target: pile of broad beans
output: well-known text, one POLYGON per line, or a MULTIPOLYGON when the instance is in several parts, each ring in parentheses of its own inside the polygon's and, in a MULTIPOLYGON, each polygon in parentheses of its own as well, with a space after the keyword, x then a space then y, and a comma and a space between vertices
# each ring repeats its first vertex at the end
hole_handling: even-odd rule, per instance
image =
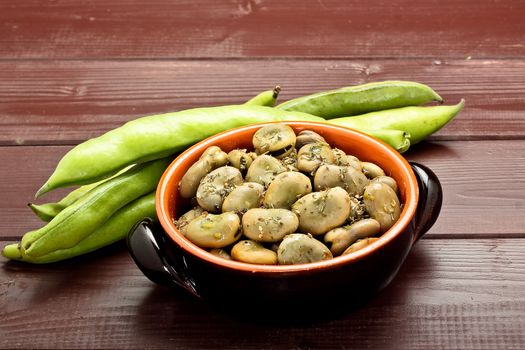
POLYGON ((401 210, 401 205, 397 192, 398 186, 393 178, 386 175, 382 168, 371 162, 366 162, 337 148, 332 148, 322 136, 310 130, 303 130, 297 136, 291 127, 283 124, 271 124, 256 131, 253 137, 251 149, 234 149, 227 154, 216 146, 209 147, 184 175, 179 186, 180 195, 195 205, 177 220, 176 224, 180 232, 193 243, 222 258, 253 264, 280 265, 307 263, 327 260, 356 251, 375 241, 398 220, 401 210))
POLYGON ((146 217, 155 218, 154 191, 165 168, 177 154, 193 144, 217 133, 241 126, 264 122, 281 121, 317 121, 353 128, 379 138, 400 152, 404 152, 410 147, 440 129, 462 110, 464 100, 455 105, 421 106, 432 101, 442 102, 441 97, 428 86, 419 83, 402 81, 385 81, 327 91, 292 99, 274 107, 279 93, 279 88, 261 93, 244 104, 192 109, 135 119, 98 137, 86 141, 78 145, 65 154, 48 180, 37 192, 37 198, 56 188, 79 185, 74 191, 57 203, 31 204, 31 209, 48 224, 24 234, 20 242, 4 246, 2 253, 6 258, 33 263, 47 263, 66 259, 87 253, 122 239, 137 222, 146 217))

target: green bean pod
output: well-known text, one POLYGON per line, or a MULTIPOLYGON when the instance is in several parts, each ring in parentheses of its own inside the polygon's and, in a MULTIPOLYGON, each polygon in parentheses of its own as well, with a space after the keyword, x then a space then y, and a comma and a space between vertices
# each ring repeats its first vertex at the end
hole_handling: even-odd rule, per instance
POLYGON ((135 119, 98 137, 86 141, 78 145, 71 150, 61 159, 54 172, 44 185, 37 191, 37 197, 53 189, 66 186, 88 184, 110 176, 120 169, 130 164, 162 158, 180 151, 197 142, 208 137, 233 128, 262 122, 295 120, 306 121, 323 121, 322 118, 299 112, 288 112, 268 107, 248 105, 234 105, 218 107, 199 108, 135 119))
POLYGON ((273 107, 274 106, 276 102, 281 89, 280 86, 275 86, 274 90, 270 90, 264 91, 244 103, 246 105, 251 105, 264 106, 273 107))
POLYGON ((393 129, 403 131, 409 135, 410 145, 414 145, 440 129, 456 116, 464 107, 465 101, 462 99, 458 104, 449 106, 415 107, 408 107, 379 111, 352 117, 339 118, 328 121, 328 123, 352 128, 366 132, 370 130, 388 130, 393 129))
POLYGON ((59 201, 55 203, 49 203, 39 204, 29 203, 28 205, 31 210, 42 220, 46 222, 50 221, 59 213, 68 206, 72 204, 82 196, 97 185, 98 183, 93 184, 85 185, 78 188, 71 192, 59 201))
MULTIPOLYGON (((104 179, 104 180, 94 183, 82 186, 72 191, 64 197, 59 201, 55 203, 49 203, 39 204, 29 203, 28 205, 31 210, 42 220, 46 222, 50 221, 60 212, 67 207, 75 202, 89 191, 108 179, 104 179)), ((116 176, 124 172, 131 167, 126 167, 114 175, 116 176)))
POLYGON ((424 104, 428 102, 435 101, 442 102, 442 98, 432 89, 426 85, 414 82, 404 81, 383 81, 348 87, 313 94, 296 98, 285 102, 275 108, 290 111, 297 111, 312 114, 327 119, 357 115, 375 111, 410 106, 415 106, 424 104))
POLYGON ((155 205, 155 192, 152 192, 133 201, 120 209, 113 215, 100 227, 92 233, 72 247, 63 249, 58 249, 41 256, 36 257, 25 255, 19 242, 5 246, 2 253, 6 258, 37 264, 49 263, 68 259, 88 253, 123 239, 133 227, 136 223, 146 218, 156 218, 155 205))
POLYGON ((55 218, 42 228, 27 233, 22 237, 21 244, 22 253, 28 256, 37 257, 58 249, 71 248, 102 225, 120 208, 139 197, 156 189, 157 184, 162 174, 169 163, 170 157, 134 166, 126 172, 99 185, 80 199, 60 212, 55 218))
POLYGON ((362 132, 375 137, 381 140, 393 148, 400 153, 406 152, 409 148, 411 144, 410 139, 410 135, 406 132, 401 130, 387 129, 383 129, 381 130, 363 130, 362 132))
POLYGON ((49 222, 61 211, 66 207, 62 205, 58 203, 50 203, 40 204, 28 203, 28 206, 38 218, 45 222, 49 222))

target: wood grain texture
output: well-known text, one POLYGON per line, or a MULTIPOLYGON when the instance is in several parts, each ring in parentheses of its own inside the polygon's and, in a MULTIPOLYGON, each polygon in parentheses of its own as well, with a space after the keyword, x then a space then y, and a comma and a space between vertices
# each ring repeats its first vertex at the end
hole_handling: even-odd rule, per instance
POLYGON ((269 89, 278 84, 282 85, 281 101, 318 91, 382 80, 411 80, 429 84, 451 104, 456 103, 462 98, 467 99, 466 107, 455 120, 432 137, 436 139, 482 139, 525 138, 525 99, 525 60, 385 60, 369 61, 307 60, 298 61, 276 60, 231 61, 0 61, 0 144, 74 144, 107 131, 137 117, 196 107, 241 103, 263 90, 269 89))
MULTIPOLYGON (((34 196, 39 186, 45 182, 60 159, 71 147, 65 146, 48 146, 44 147, 18 146, 16 147, 0 147, 0 191, 3 199, 0 203, 0 239, 7 237, 21 237, 23 233, 41 227, 44 223, 34 215, 27 205, 30 202, 34 201, 34 196)), ((40 202, 52 202, 58 200, 67 193, 70 189, 60 189, 56 193, 52 193, 40 202)))
MULTIPOLYGON (((524 236, 525 218, 523 211, 525 207, 525 139, 512 141, 457 141, 422 143, 406 154, 407 159, 420 162, 430 167, 441 178, 444 194, 444 200, 442 210, 437 222, 427 234, 431 237, 452 237, 479 236, 520 237, 524 236)), ((0 147, 0 179, 0 192, 5 200, 0 201, 0 238, 17 238, 27 231, 38 227, 42 224, 25 205, 32 200, 35 192, 51 173, 60 158, 70 147, 66 146, 51 146, 41 147, 26 146, 22 147, 0 147)), ((45 196, 41 201, 56 200, 68 190, 63 189, 45 196)))
POLYGON ((442 210, 436 224, 429 232, 448 237, 459 235, 481 235, 504 236, 508 234, 525 237, 525 219, 523 215, 525 207, 525 141, 508 141, 431 142, 423 143, 415 146, 405 154, 406 159, 417 161, 428 166, 436 173, 442 184, 444 196, 442 210))
MULTIPOLYGON (((251 306, 242 305, 235 311, 195 301, 181 292, 160 287, 148 281, 135 266, 121 242, 88 255, 60 263, 40 267, 7 261, 0 255, 0 348, 251 349, 345 349, 349 348, 422 349, 525 349, 525 112, 525 50, 524 1, 508 0, 467 1, 302 0, 167 0, 135 1, 1 0, 0 9, 0 247, 19 238, 25 232, 43 225, 25 205, 53 170, 61 156, 75 144, 141 116, 196 107, 241 103, 263 90, 282 84, 281 100, 323 90, 381 80, 413 80, 431 85, 451 104, 465 97, 467 107, 452 123, 404 155, 431 167, 442 181, 445 199, 439 220, 416 245, 395 280, 380 294, 357 309, 335 300, 332 312, 282 320, 283 309, 262 318, 251 306)), ((68 192, 62 189, 45 196, 44 201, 55 201, 68 192)))
POLYGON ((176 349, 199 348, 215 349, 308 348, 386 348, 393 349, 450 348, 473 349, 518 349, 525 345, 525 257, 525 239, 512 239, 423 240, 416 245, 396 278, 381 294, 363 306, 351 310, 334 303, 339 312, 332 314, 317 314, 305 319, 293 319, 283 322, 277 317, 270 319, 248 312, 234 312, 195 301, 177 291, 155 286, 145 278, 135 266, 121 244, 78 259, 46 266, 31 266, 14 263, 0 264, 0 335, 0 348, 43 348, 53 344, 53 348, 123 348, 176 349))
POLYGON ((394 3, 383 0, 366 1, 322 0, 317 1, 241 0, 218 1, 208 0, 191 0, 181 1, 159 0, 146 2, 126 0, 105 1, 95 0, 76 2, 57 0, 3 0, 0 5, 0 58, 153 58, 281 57, 404 57, 464 58, 469 57, 525 57, 522 21, 525 5, 522 1, 485 1, 477 3, 474 10, 469 0, 447 1, 430 0, 416 3, 409 0, 399 0, 394 3))

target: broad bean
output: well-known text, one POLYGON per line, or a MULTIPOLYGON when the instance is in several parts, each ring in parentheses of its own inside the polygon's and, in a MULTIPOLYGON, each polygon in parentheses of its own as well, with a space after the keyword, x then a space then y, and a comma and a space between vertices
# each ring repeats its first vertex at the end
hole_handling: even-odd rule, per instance
POLYGON ((281 89, 281 87, 279 86, 274 86, 276 87, 272 90, 263 91, 246 102, 243 104, 247 105, 251 105, 264 106, 273 107, 275 104, 281 89))
POLYGON ((197 190, 196 197, 198 203, 201 207, 209 212, 215 213, 220 212, 225 198, 236 186, 242 184, 243 180, 242 176, 239 170, 230 166, 223 166, 212 171, 201 180, 197 190))
POLYGON ((249 168, 253 161, 257 156, 254 152, 247 153, 245 149, 236 149, 229 152, 227 156, 228 156, 228 161, 230 165, 238 169, 242 174, 246 174, 248 168, 249 168))
POLYGON ((332 230, 327 233, 324 238, 324 243, 331 244, 330 249, 333 255, 336 256, 341 255, 348 247, 359 239, 366 238, 378 234, 380 230, 380 223, 373 219, 364 219, 347 226, 339 227, 332 230))
POLYGON ((250 240, 242 240, 237 243, 232 247, 231 254, 232 258, 235 260, 247 263, 256 264, 274 265, 277 264, 277 254, 273 251, 264 247, 260 243, 250 240))
POLYGON ((326 143, 326 141, 322 136, 317 133, 310 130, 303 130, 297 135, 296 140, 296 147, 297 149, 301 149, 304 145, 312 143, 326 143))
POLYGON ((214 248, 209 251, 211 254, 227 260, 232 260, 232 258, 230 254, 225 250, 221 248, 214 248))
POLYGON ((37 264, 49 263, 68 259, 88 253, 118 241, 126 237, 126 236, 136 223, 146 218, 156 219, 155 198, 155 192, 152 192, 133 201, 120 209, 114 214, 101 226, 96 229, 86 237, 78 242, 74 246, 67 248, 58 248, 50 251, 45 254, 38 256, 27 255, 19 242, 4 247, 2 253, 6 258, 37 264))
POLYGON ((279 264, 287 265, 288 264, 297 264, 308 263, 332 259, 333 256, 329 249, 323 243, 308 235, 299 233, 295 233, 286 236, 279 246, 277 254, 279 264))
POLYGON ((340 166, 327 164, 329 165, 322 165, 316 172, 314 178, 314 188, 317 190, 324 190, 329 188, 340 187, 346 190, 351 195, 362 195, 365 187, 368 183, 368 180, 363 173, 350 166, 340 166))
POLYGON ((299 218, 299 228, 300 232, 309 233, 313 235, 318 235, 323 234, 334 228, 343 224, 350 214, 350 197, 348 193, 340 187, 336 187, 323 191, 311 193, 304 196, 292 205, 292 210, 299 218))
POLYGON ((370 179, 373 179, 380 176, 384 176, 386 175, 382 168, 377 165, 377 164, 370 162, 361 162, 362 166, 362 171, 365 176, 370 179))
POLYGON ((203 153, 197 162, 192 165, 184 175, 179 184, 179 192, 183 198, 191 198, 195 196, 201 180, 209 173, 216 168, 224 166, 228 161, 228 155, 216 146, 212 146, 203 153))
POLYGON ((248 169, 245 179, 250 182, 256 182, 261 184, 266 187, 272 182, 277 175, 286 171, 287 169, 282 162, 275 158, 271 156, 267 155, 260 155, 254 160, 252 164, 248 169))
POLYGON ((222 211, 224 212, 231 211, 241 213, 243 213, 252 208, 259 207, 262 200, 263 195, 264 191, 264 186, 258 183, 252 182, 246 182, 242 184, 235 187, 225 198, 222 205, 222 211))
POLYGON ((312 192, 312 187, 310 179, 305 175, 299 172, 289 171, 277 175, 274 180, 270 183, 264 196, 263 205, 268 208, 282 208, 289 209, 293 203, 303 196, 312 192))
POLYGON ((379 222, 381 227, 379 232, 383 233, 386 231, 396 222, 400 215, 401 211, 400 201, 393 189, 389 186, 380 182, 373 182, 366 186, 363 196, 364 205, 371 217, 379 222))
POLYGON ((293 130, 290 126, 282 124, 273 124, 259 129, 253 136, 253 146, 258 154, 268 154, 280 159, 285 157, 292 152, 295 146, 296 138, 295 132, 293 130))
POLYGON ((230 212, 215 215, 217 214, 204 213, 190 222, 185 228, 185 237, 200 247, 205 248, 223 248, 233 243, 239 239, 241 235, 240 229, 240 220, 237 214, 230 212))
POLYGON ((54 172, 42 187, 37 191, 37 197, 56 188, 74 185, 81 185, 91 183, 110 176, 127 165, 165 157, 176 153, 199 141, 223 131, 229 130, 241 126, 265 122, 291 120, 316 121, 323 121, 322 118, 299 112, 289 112, 269 107, 249 105, 233 105, 227 106, 189 109, 183 111, 139 118, 131 121, 98 137, 86 141, 76 146, 61 159, 54 172))
POLYGON ((252 240, 260 242, 276 242, 281 240, 286 235, 295 232, 298 227, 299 223, 298 217, 292 211, 284 209, 271 209, 255 208, 247 211, 242 218, 242 226, 244 235, 252 240))
MULTIPOLYGON (((458 104, 449 106, 415 107, 407 107, 378 111, 351 117, 339 118, 328 121, 328 123, 334 124, 356 129, 375 136, 374 133, 384 141, 392 145, 392 140, 382 138, 395 136, 397 138, 401 135, 389 134, 388 130, 396 130, 400 133, 405 133, 409 141, 409 145, 413 145, 419 142, 428 136, 436 132, 456 116, 461 111, 465 103, 462 99, 458 104)), ((403 141, 400 138, 401 144, 401 149, 407 148, 403 141)))
POLYGON ((314 174, 319 167, 324 164, 332 164, 335 162, 335 158, 331 148, 327 143, 321 143, 313 143, 307 144, 299 149, 298 154, 297 166, 300 171, 311 174, 314 174))
POLYGON ((369 245, 377 241, 380 238, 374 237, 369 237, 371 238, 366 238, 358 241, 354 243, 344 251, 342 255, 346 255, 354 252, 364 248, 369 245))
MULTIPOLYGON (((28 205, 31 210, 42 220, 46 222, 50 221, 60 212, 67 207, 75 202, 91 190, 103 182, 113 178, 111 177, 95 183, 81 186, 74 190, 69 193, 59 201, 55 203, 49 203, 39 204, 29 203, 28 205)), ((130 166, 121 170, 112 177, 114 177, 119 175, 130 169, 132 167, 130 166)))
POLYGON ((74 203, 63 210, 45 226, 37 230, 26 233, 21 239, 21 247, 25 255, 35 257, 42 256, 56 250, 70 248, 85 238, 107 221, 117 210, 143 195, 155 190, 162 174, 171 160, 170 157, 137 165, 124 173, 108 181, 102 183, 74 203))
POLYGON ((342 88, 334 90, 321 92, 306 96, 299 97, 280 104, 275 108, 291 111, 299 111, 322 117, 328 119, 350 116, 381 110, 410 106, 421 105, 428 102, 435 101, 441 102, 442 98, 433 90, 429 86, 419 83, 404 81, 383 81, 342 88))
POLYGON ((396 193, 398 192, 398 188, 397 183, 392 177, 388 176, 377 176, 371 180, 371 183, 376 182, 380 182, 385 184, 391 187, 396 193))

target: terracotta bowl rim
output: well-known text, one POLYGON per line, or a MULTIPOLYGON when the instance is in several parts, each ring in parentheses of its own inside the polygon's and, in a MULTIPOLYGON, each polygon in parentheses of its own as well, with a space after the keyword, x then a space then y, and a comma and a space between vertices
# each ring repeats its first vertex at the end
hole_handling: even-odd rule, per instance
POLYGON ((325 270, 339 267, 359 261, 379 251, 404 232, 415 214, 419 197, 419 191, 415 175, 410 165, 406 159, 391 147, 382 141, 357 130, 341 126, 317 122, 291 121, 278 121, 253 124, 232 129, 219 133, 191 146, 178 156, 167 168, 160 179, 156 194, 156 210, 159 221, 164 230, 173 242, 184 251, 199 259, 222 268, 247 273, 262 273, 283 274, 325 270), (240 132, 249 129, 258 129, 266 124, 283 123, 294 127, 313 127, 342 132, 353 138, 357 138, 374 145, 378 151, 386 153, 391 161, 400 165, 403 170, 402 176, 407 179, 407 196, 400 217, 396 223, 375 242, 353 253, 328 260, 306 264, 286 265, 258 265, 223 259, 209 253, 183 237, 175 226, 168 210, 168 200, 170 192, 169 181, 178 171, 182 163, 195 152, 202 153, 206 148, 215 144, 218 140, 231 137, 240 132))

